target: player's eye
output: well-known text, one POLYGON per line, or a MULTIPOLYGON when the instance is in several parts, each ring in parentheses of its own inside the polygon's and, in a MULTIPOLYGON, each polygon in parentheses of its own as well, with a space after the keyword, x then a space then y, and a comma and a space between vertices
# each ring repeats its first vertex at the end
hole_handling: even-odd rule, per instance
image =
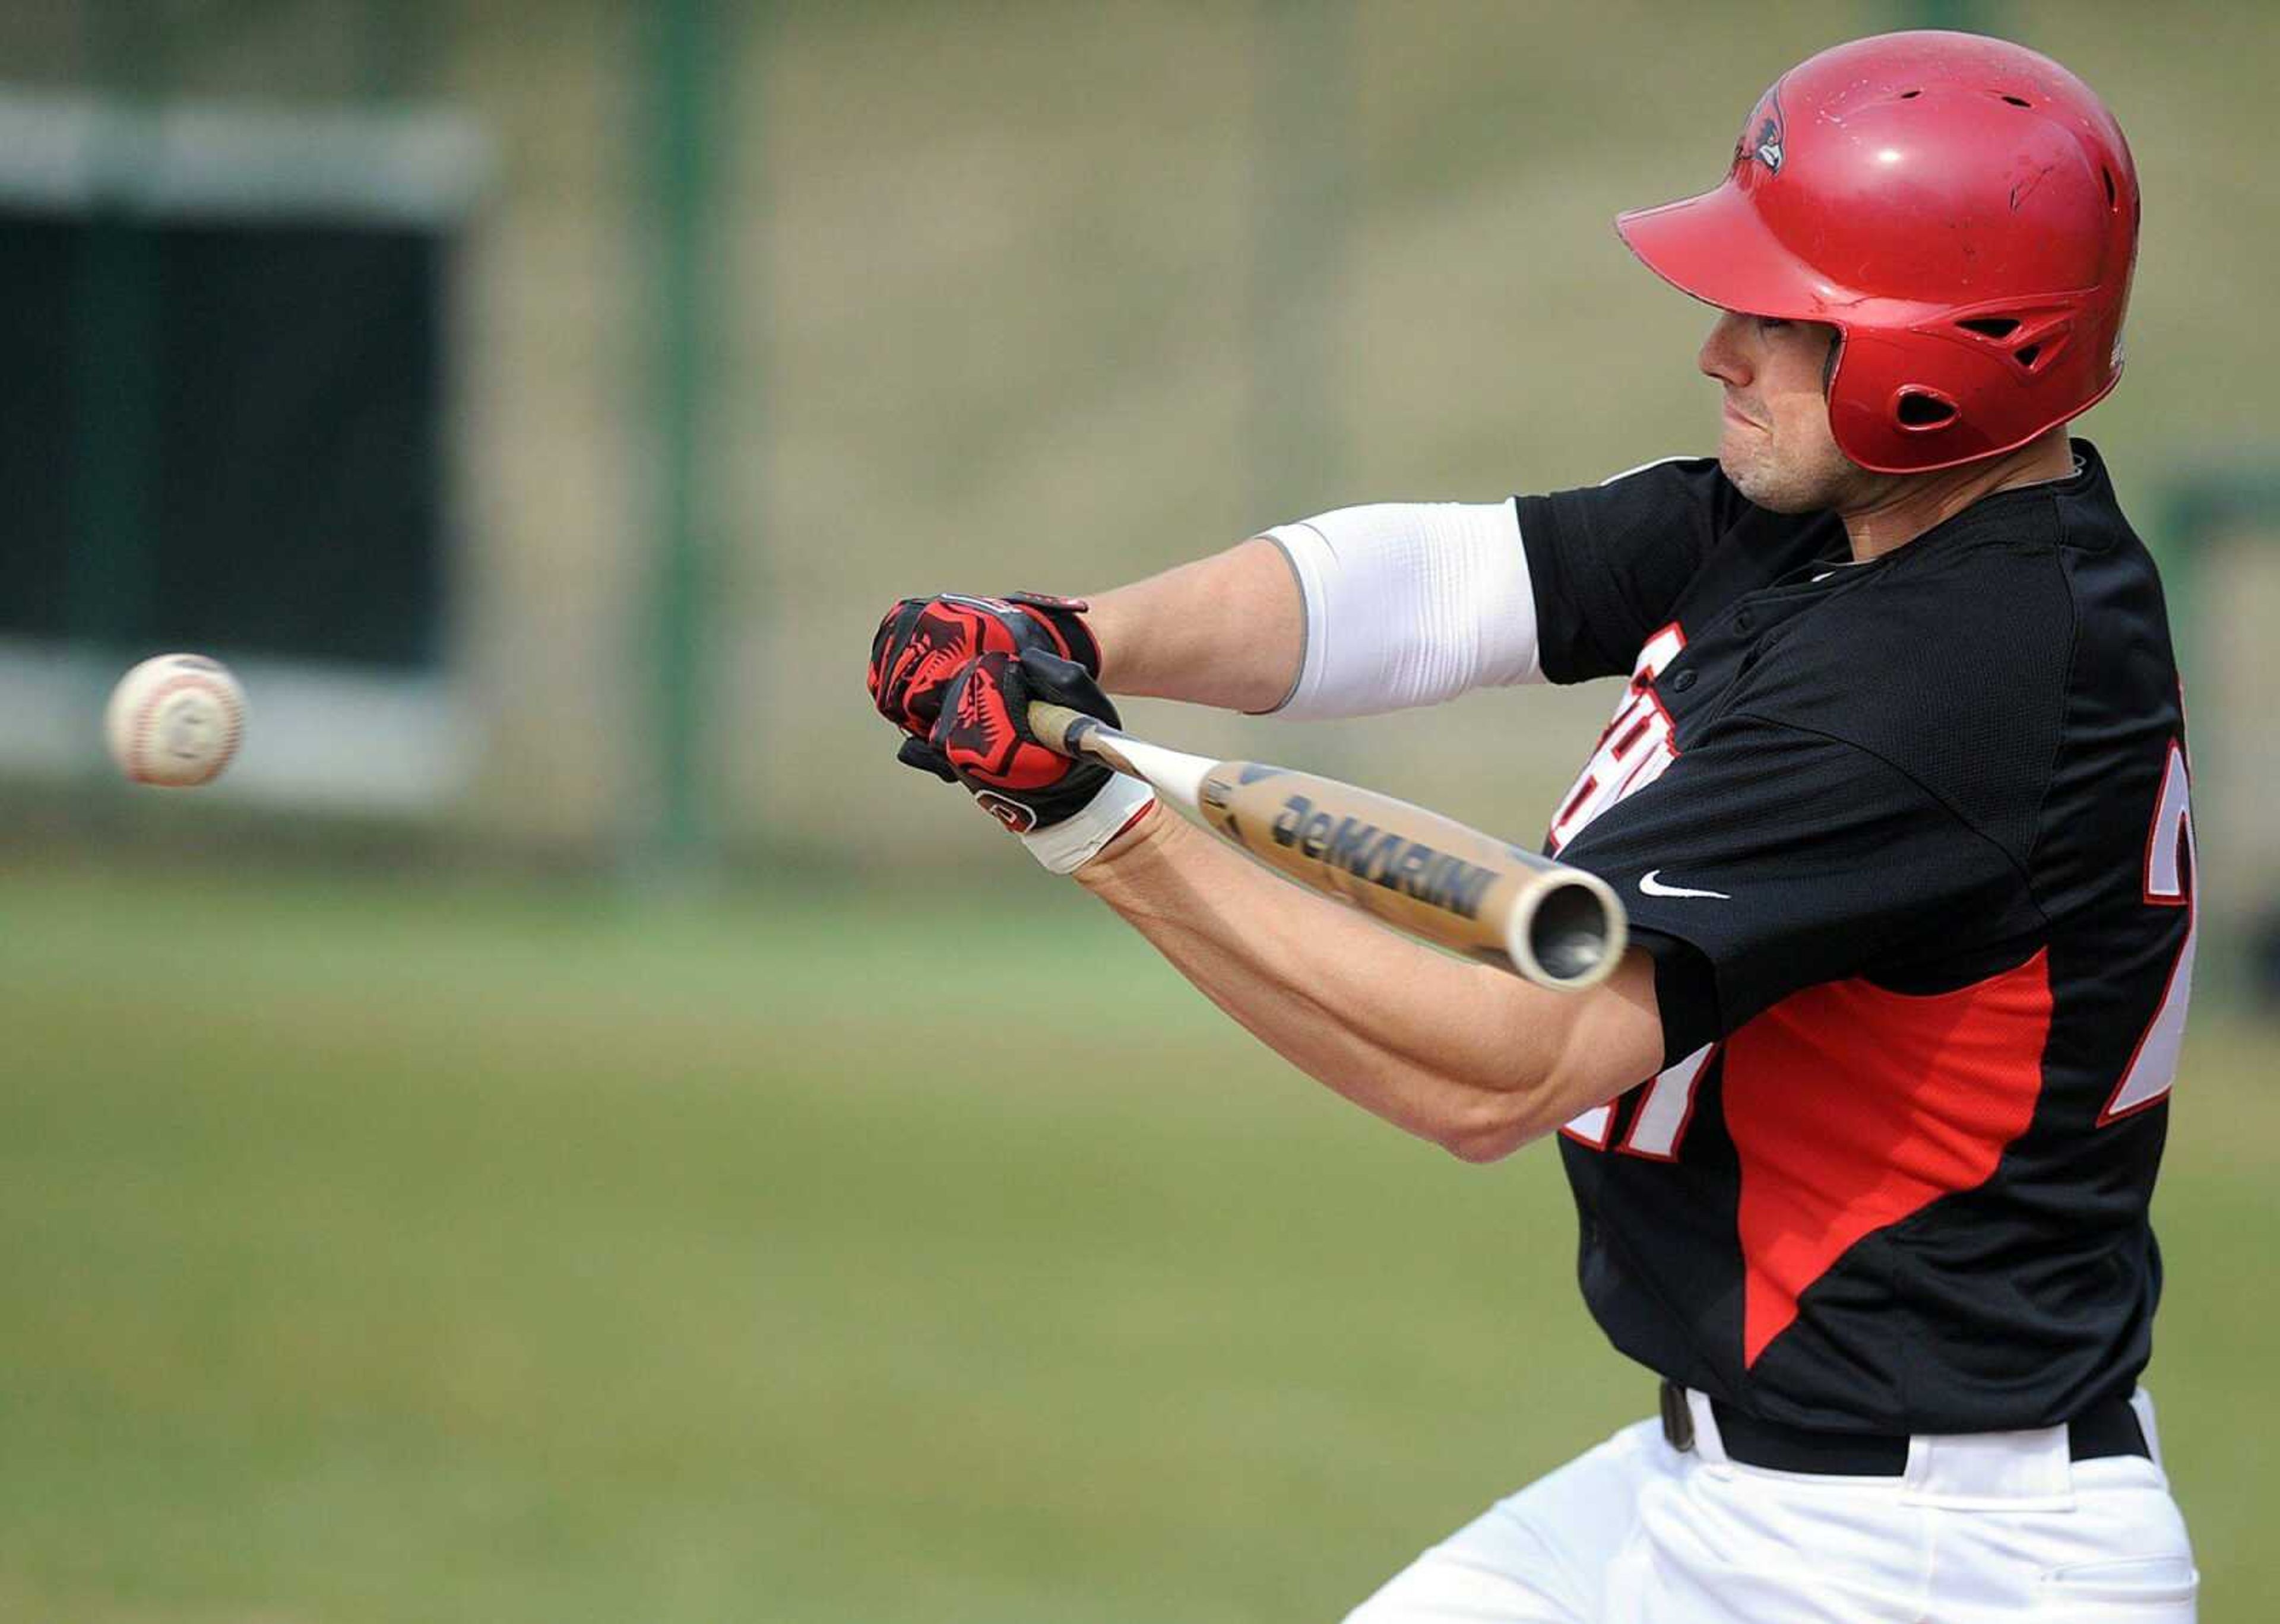
POLYGON ((1792 325, 1790 319, 1761 316, 1755 319, 1761 332, 1775 332, 1786 329, 1792 325))

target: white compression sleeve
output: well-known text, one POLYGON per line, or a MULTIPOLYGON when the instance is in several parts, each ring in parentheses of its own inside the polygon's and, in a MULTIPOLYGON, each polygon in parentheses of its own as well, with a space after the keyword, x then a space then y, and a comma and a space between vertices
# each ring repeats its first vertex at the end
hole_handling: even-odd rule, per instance
POLYGON ((1304 596, 1305 637, 1301 670, 1291 691, 1273 713, 1300 720, 1365 715, 1436 703, 1475 688, 1542 680, 1531 581, 1514 501, 1498 504, 1383 504, 1346 508, 1265 532, 1285 553, 1304 596))

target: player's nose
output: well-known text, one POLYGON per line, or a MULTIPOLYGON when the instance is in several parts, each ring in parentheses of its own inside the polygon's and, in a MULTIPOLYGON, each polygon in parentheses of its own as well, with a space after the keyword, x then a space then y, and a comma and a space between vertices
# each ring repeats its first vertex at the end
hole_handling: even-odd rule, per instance
POLYGON ((1722 312, 1698 351, 1698 366, 1703 373, 1730 388, 1745 387, 1752 375, 1740 339, 1748 319, 1733 312, 1722 312))

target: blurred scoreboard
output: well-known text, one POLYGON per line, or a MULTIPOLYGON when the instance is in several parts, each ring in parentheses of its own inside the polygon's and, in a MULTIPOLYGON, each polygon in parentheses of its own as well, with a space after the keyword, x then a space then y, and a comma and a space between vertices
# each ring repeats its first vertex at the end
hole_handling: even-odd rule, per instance
POLYGON ((414 669, 436 659, 443 608, 438 242, 413 229, 308 221, 139 219, 46 213, 0 204, 0 487, 10 494, 0 634, 40 638, 82 637, 414 669))
MULTIPOLYGON (((209 651, 265 675, 266 725, 290 729, 298 700, 322 698, 318 732, 377 729, 408 770, 369 789, 392 801, 447 794, 452 775, 448 642, 454 504, 450 376, 453 256, 489 167, 484 142, 465 120, 436 113, 313 113, 120 104, 67 96, 0 95, 0 487, 8 496, 0 563, 0 707, 19 720, 0 728, 0 768, 73 766, 85 748, 23 719, 69 706, 70 671, 170 648, 209 651)), ((270 758, 300 797, 366 799, 352 762, 326 767, 320 742, 270 758)), ((265 774, 249 755, 246 781, 258 793, 265 774)))

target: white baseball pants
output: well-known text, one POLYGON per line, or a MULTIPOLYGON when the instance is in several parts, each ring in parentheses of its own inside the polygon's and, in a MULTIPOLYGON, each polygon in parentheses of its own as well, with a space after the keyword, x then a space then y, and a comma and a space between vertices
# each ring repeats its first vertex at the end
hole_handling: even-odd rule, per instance
POLYGON ((2153 1454, 2070 1462, 2065 1430, 1914 1438, 1903 1477, 1816 1476, 1737 1465, 1726 1458, 1708 1402, 1691 1393, 1696 1447, 1683 1453, 1666 1443, 1659 1420, 1640 1422, 1498 1505, 1421 1557, 1352 1614, 1347 1624, 2192 1624, 2198 1582, 2186 1532, 2161 1467, 2150 1399, 2141 1390, 2133 1400, 2153 1454))

